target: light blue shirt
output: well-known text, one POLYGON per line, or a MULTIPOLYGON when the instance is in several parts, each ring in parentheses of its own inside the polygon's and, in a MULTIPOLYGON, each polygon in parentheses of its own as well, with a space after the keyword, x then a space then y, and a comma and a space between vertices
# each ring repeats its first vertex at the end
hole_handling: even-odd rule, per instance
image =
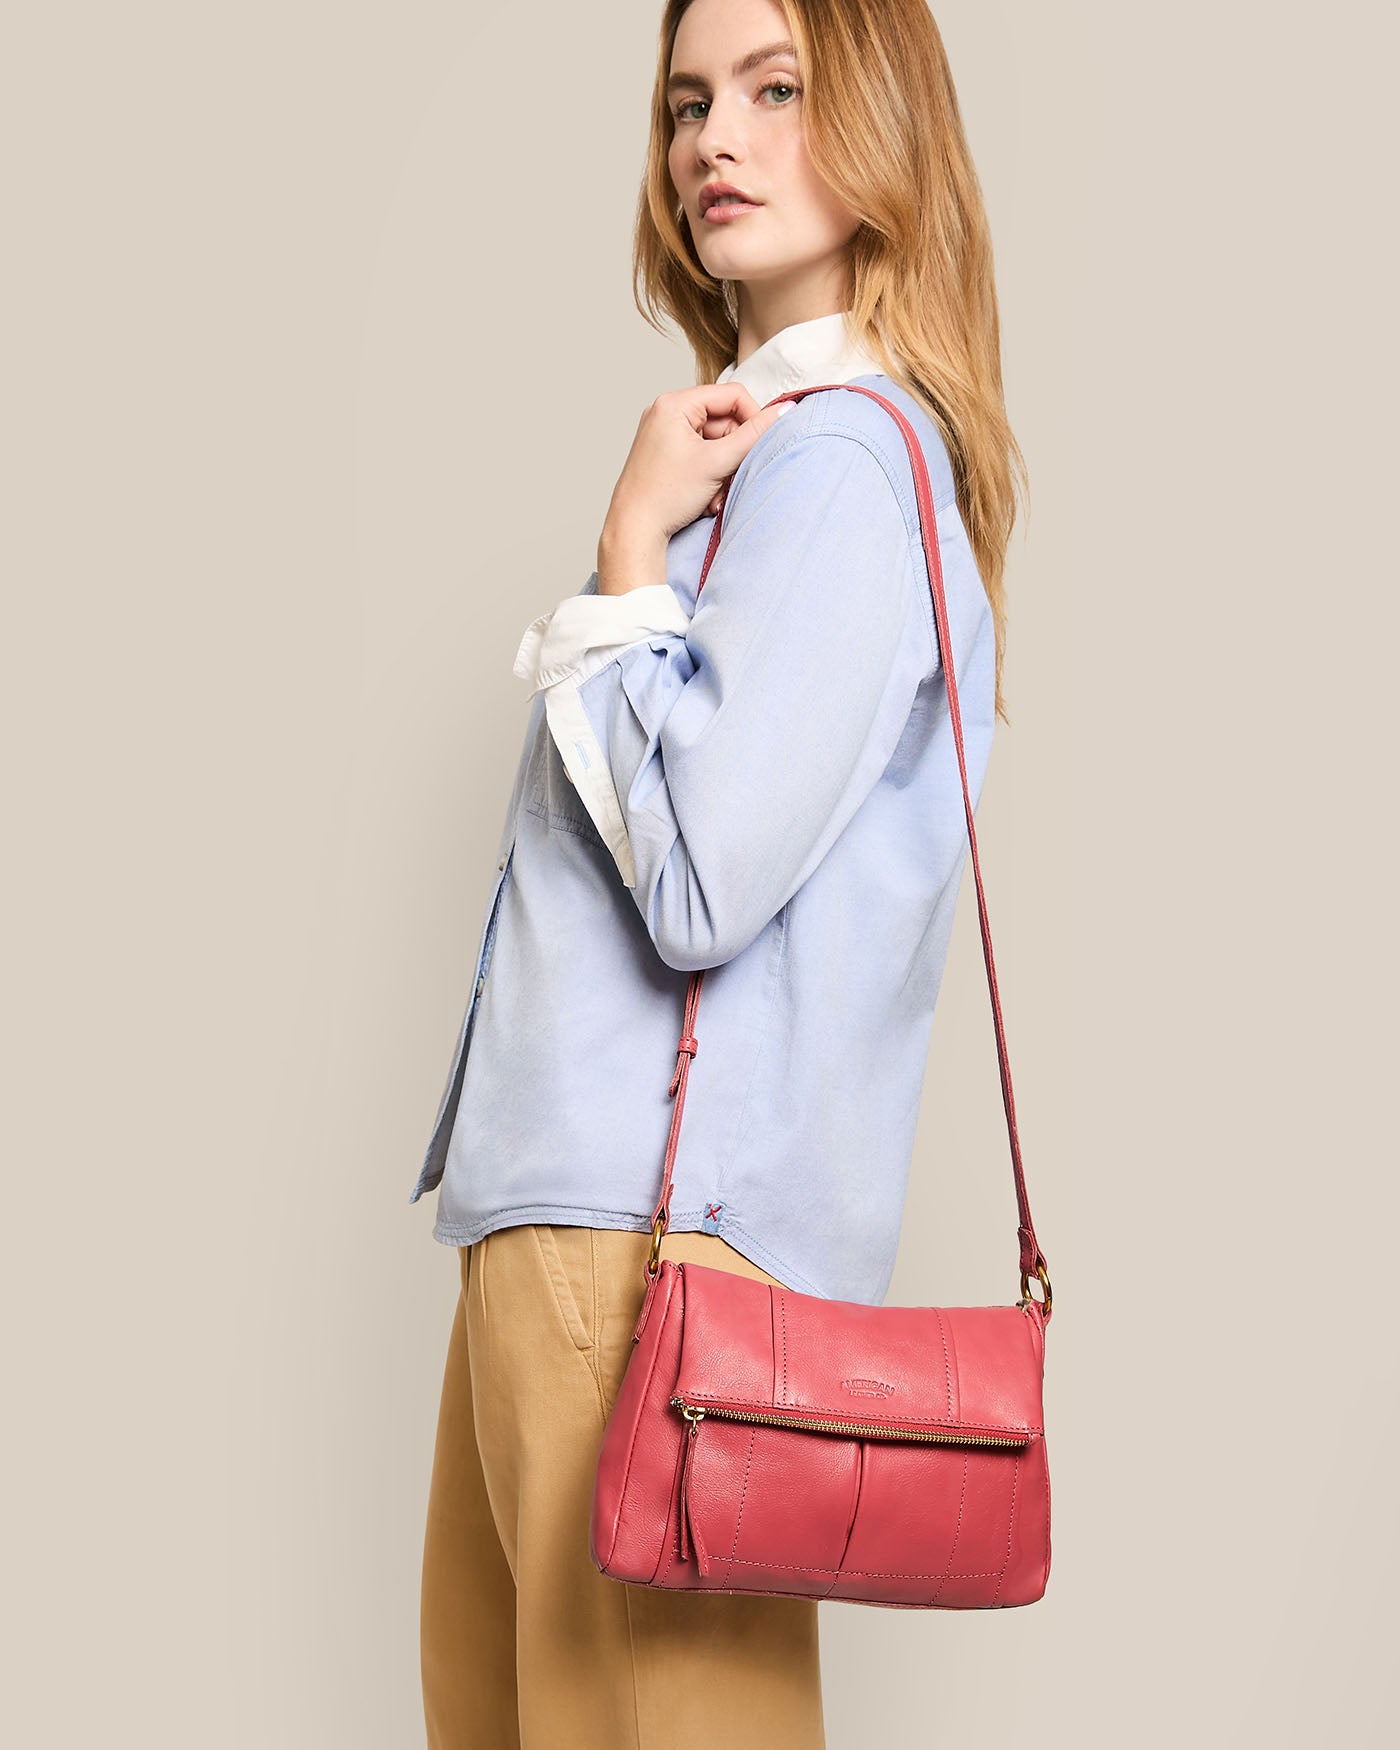
MULTIPOLYGON (((631 592, 654 606, 598 595, 596 571, 577 594, 526 633, 516 662, 533 692, 525 739, 502 829, 474 979, 425 1160, 409 1201, 440 1185, 434 1239, 461 1246, 509 1223, 546 1222, 648 1231, 660 1191, 689 972, 706 967, 671 1198, 670 1229, 712 1231, 794 1290, 879 1305, 893 1274, 931 1028, 968 841, 909 458, 895 420, 870 398, 838 389, 806 397, 757 441, 730 482, 719 545, 697 604, 696 587, 714 519, 705 515, 670 539, 665 584, 631 592), (597 616, 565 607, 592 595, 597 616)), ((845 345, 840 315, 786 328, 720 379, 737 374, 762 403, 788 388, 848 380, 871 386, 897 405, 918 433, 933 487, 971 793, 978 802, 992 742, 995 654, 992 615, 957 508, 950 463, 937 427, 910 394, 845 345)))

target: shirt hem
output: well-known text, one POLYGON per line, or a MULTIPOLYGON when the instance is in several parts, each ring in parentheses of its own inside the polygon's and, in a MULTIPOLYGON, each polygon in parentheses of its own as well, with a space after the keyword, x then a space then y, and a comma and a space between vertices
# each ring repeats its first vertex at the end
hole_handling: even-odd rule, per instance
MULTIPOLYGON (((652 1224, 650 1215, 640 1216, 631 1211, 621 1211, 557 1204, 528 1204, 500 1210, 475 1222, 454 1222, 438 1218, 432 1230, 432 1237, 448 1245, 471 1245, 499 1227, 536 1222, 583 1226, 594 1225, 648 1233, 652 1224)), ((697 1209, 676 1213, 667 1225, 671 1231, 680 1231, 684 1222, 699 1222, 703 1213, 697 1209)))
MULTIPOLYGON (((533 1204, 504 1209, 478 1221, 467 1223, 436 1220, 431 1237, 443 1245, 460 1246, 473 1244, 500 1227, 538 1222, 574 1226, 598 1226, 646 1233, 651 1230, 651 1218, 633 1213, 555 1204, 533 1204)), ((760 1241, 743 1223, 726 1217, 714 1228, 702 1228, 704 1208, 676 1212, 668 1222, 668 1233, 712 1231, 795 1292, 809 1293, 820 1298, 831 1298, 760 1241)))

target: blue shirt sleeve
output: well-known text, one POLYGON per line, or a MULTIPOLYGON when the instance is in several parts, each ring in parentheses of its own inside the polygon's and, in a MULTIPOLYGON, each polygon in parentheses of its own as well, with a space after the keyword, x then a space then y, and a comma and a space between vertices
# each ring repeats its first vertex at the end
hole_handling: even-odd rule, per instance
POLYGON ((634 901, 663 962, 685 971, 721 964, 747 947, 809 877, 877 783, 896 749, 921 682, 937 666, 923 550, 909 481, 902 496, 877 448, 847 428, 785 430, 791 419, 760 440, 732 481, 720 541, 688 629, 642 639, 581 684, 578 695, 610 770, 631 845, 634 901))

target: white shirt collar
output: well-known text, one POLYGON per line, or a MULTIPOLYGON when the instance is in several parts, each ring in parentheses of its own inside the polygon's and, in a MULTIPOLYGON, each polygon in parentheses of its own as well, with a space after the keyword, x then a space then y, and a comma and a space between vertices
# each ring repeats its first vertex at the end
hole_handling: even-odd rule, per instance
POLYGON ((740 367, 736 360, 722 370, 715 382, 723 384, 736 376, 762 406, 784 392, 827 383, 843 382, 858 375, 884 370, 871 355, 847 342, 842 311, 787 325, 752 352, 740 367))

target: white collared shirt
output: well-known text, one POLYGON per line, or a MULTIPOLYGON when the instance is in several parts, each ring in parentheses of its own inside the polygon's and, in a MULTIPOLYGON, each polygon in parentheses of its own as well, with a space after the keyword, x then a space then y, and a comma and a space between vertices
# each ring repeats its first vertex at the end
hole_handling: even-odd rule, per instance
POLYGON ((862 374, 884 369, 870 354, 846 341, 844 313, 838 312, 787 326, 753 351, 740 367, 736 360, 719 373, 716 382, 722 385, 736 376, 762 405, 789 391, 820 384, 842 382, 862 374))
MULTIPOLYGON (((581 684, 634 644, 658 633, 685 633, 691 617, 668 583, 640 586, 620 595, 575 593, 527 625, 514 660, 513 673, 528 684, 530 697, 543 689, 548 726, 566 772, 618 866, 625 887, 634 888, 636 877, 632 850, 612 776, 577 692, 581 684)), ((795 389, 840 382, 883 369, 877 360, 847 339, 844 313, 837 312, 788 325, 753 351, 741 366, 736 359, 717 375, 718 385, 737 377, 761 405, 795 389)), ((596 571, 584 589, 596 589, 596 571)))

